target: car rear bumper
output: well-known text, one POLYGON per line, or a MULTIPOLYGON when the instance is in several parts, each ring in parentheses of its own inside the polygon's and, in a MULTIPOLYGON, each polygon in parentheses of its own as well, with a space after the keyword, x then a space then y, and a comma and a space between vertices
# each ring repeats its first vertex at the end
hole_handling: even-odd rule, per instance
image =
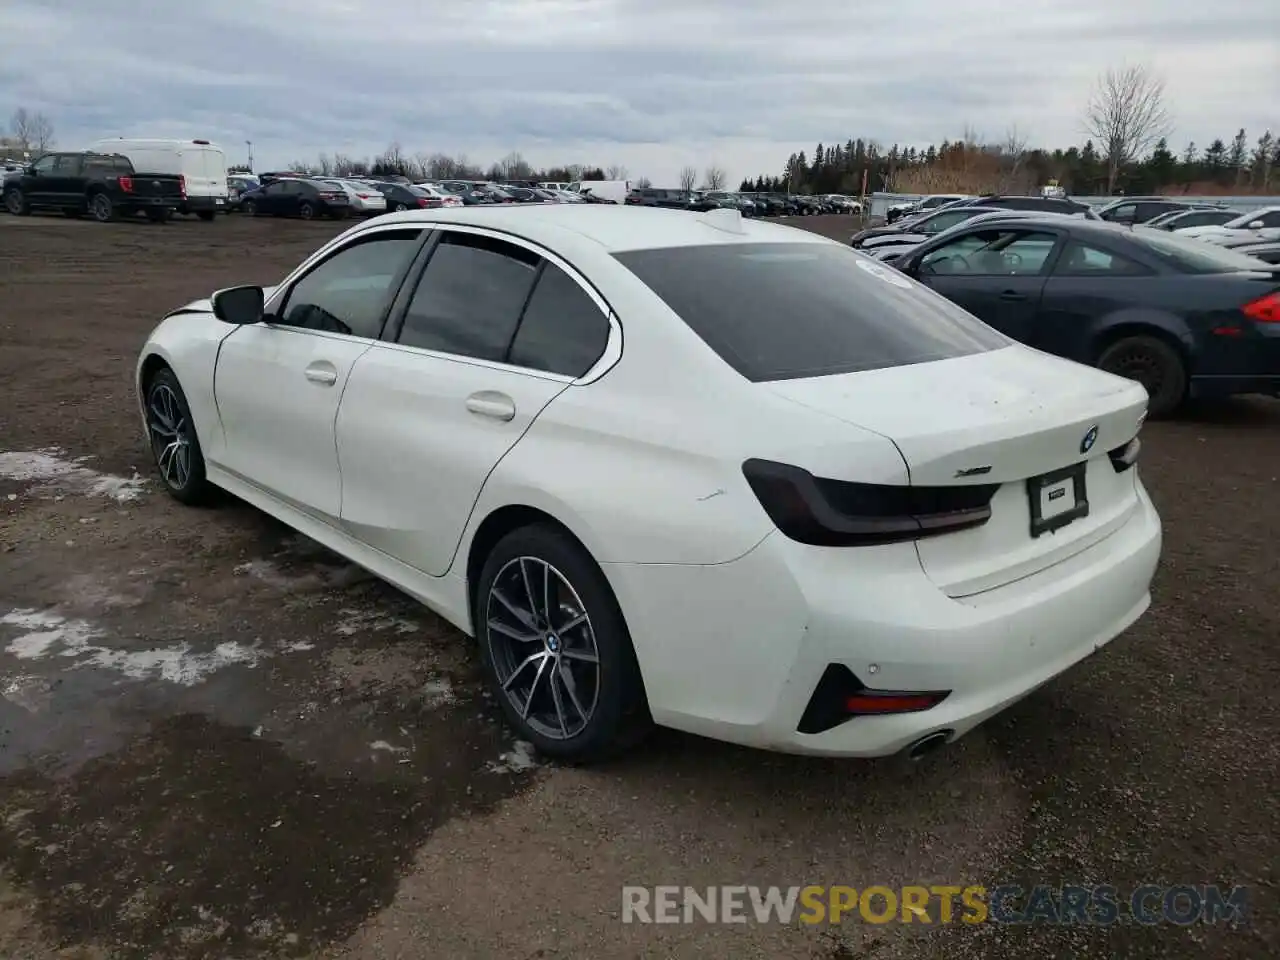
POLYGON ((179 201, 179 210, 186 212, 216 212, 225 210, 228 205, 227 197, 203 196, 188 196, 185 200, 179 201))
POLYGON ((1139 483, 1137 500, 1126 522, 1106 539, 1049 568, 1018 581, 963 600, 948 598, 923 573, 913 544, 849 550, 806 547, 773 533, 743 558, 714 566, 604 564, 631 628, 654 719, 660 724, 749 746, 802 754, 866 757, 895 754, 938 730, 956 738, 1031 692, 1118 636, 1146 611, 1162 541, 1159 516, 1139 483), (901 691, 952 691, 939 705, 918 713, 856 717, 822 733, 802 734, 797 729, 820 678, 831 664, 843 665, 870 689, 901 691))
POLYGON ((1280 396, 1280 373, 1267 375, 1200 375, 1192 377, 1190 383, 1191 396, 1198 399, 1217 398, 1248 394, 1263 394, 1273 396, 1280 396))

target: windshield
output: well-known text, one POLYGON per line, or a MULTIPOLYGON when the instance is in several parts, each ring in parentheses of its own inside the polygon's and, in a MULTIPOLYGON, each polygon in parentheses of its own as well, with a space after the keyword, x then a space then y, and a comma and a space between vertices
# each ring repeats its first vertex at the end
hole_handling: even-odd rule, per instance
POLYGON ((833 242, 739 243, 622 252, 613 255, 653 291, 732 368, 753 382, 813 377, 933 361, 1004 348, 1010 341, 965 311, 895 271, 833 242))
POLYGON ((1268 265, 1252 257, 1196 240, 1160 231, 1152 231, 1130 235, 1185 273, 1210 274, 1246 271, 1271 270, 1268 265))

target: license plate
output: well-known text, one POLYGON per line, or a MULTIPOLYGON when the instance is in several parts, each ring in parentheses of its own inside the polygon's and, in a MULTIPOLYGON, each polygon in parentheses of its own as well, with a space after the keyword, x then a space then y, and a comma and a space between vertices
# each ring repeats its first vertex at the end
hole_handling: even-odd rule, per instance
POLYGON ((1086 463, 1080 463, 1072 466, 1027 480, 1030 514, 1030 534, 1034 538, 1059 530, 1074 521, 1088 515, 1089 509, 1086 486, 1086 463))
POLYGON ((220 198, 216 199, 215 200, 215 205, 222 205, 224 204, 224 200, 220 198))

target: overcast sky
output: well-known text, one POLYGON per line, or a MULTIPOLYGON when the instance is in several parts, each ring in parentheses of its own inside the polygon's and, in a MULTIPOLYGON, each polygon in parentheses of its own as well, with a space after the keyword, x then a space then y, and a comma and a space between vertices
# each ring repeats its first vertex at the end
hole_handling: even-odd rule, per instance
POLYGON ((54 122, 59 145, 76 149, 101 136, 205 137, 223 144, 232 160, 242 160, 251 139, 258 169, 270 169, 326 151, 371 156, 397 140, 406 153, 447 152, 486 164, 515 149, 534 163, 624 164, 631 175, 673 184, 682 165, 717 163, 732 177, 779 172, 790 152, 854 137, 919 146, 959 136, 966 123, 996 140, 1014 123, 1036 144, 1065 145, 1082 141, 1080 114, 1092 82, 1108 66, 1144 61, 1164 76, 1176 126, 1172 147, 1230 137, 1243 125, 1253 140, 1268 126, 1280 134, 1280 0, 1218 0, 1206 4, 1167 0, 904 0, 875 4, 828 0, 196 0, 0 0, 0 122, 18 105, 45 112, 54 122))

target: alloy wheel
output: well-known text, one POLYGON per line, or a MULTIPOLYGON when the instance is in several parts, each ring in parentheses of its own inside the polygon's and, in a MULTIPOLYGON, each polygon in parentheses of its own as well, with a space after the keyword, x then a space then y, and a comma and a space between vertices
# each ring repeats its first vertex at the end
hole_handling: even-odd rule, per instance
POLYGON ((1110 372, 1141 383, 1151 397, 1160 393, 1164 384, 1164 372, 1158 357, 1154 356, 1148 351, 1139 347, 1124 350, 1112 358, 1108 366, 1110 372))
POLYGON ((23 204, 23 197, 21 193, 18 189, 10 189, 5 196, 6 205, 9 212, 14 215, 21 215, 23 204))
POLYGON ((521 556, 506 563, 493 579, 485 605, 486 633, 493 667, 502 692, 518 715, 537 733, 552 740, 568 740, 585 731, 595 713, 600 685, 600 658, 591 619, 574 587, 558 569, 535 556, 521 556))
POLYGON ((191 430, 189 420, 182 414, 182 407, 173 389, 164 383, 154 387, 150 394, 147 410, 147 420, 153 452, 163 480, 173 489, 180 490, 186 487, 191 475, 191 430))

